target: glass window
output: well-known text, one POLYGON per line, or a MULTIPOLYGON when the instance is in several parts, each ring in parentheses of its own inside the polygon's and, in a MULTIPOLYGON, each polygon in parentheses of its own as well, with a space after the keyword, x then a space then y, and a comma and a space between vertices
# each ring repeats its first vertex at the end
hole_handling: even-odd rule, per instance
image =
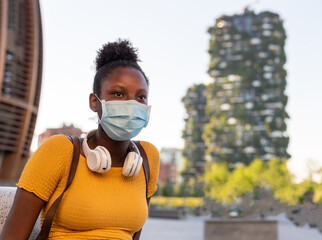
POLYGON ((13 60, 13 54, 9 52, 7 52, 6 56, 6 60, 10 61, 13 60))
POLYGON ((14 30, 15 26, 15 0, 9 0, 9 4, 8 9, 9 10, 8 15, 8 29, 10 30, 14 30))

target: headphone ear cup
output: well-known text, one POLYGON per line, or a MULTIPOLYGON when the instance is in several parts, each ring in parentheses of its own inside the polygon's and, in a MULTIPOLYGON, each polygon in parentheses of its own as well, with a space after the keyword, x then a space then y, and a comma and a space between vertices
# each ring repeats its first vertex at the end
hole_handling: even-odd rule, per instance
POLYGON ((99 169, 100 165, 99 159, 100 159, 99 153, 94 150, 95 151, 91 150, 90 150, 86 156, 88 168, 93 171, 97 171, 99 169))
POLYGON ((111 157, 109 152, 106 148, 101 146, 97 146, 94 150, 90 149, 87 143, 87 138, 92 136, 95 134, 96 130, 91 130, 93 131, 88 132, 86 136, 84 138, 82 145, 83 151, 85 155, 87 162, 88 168, 92 171, 103 173, 107 172, 111 167, 111 157))
POLYGON ((133 175, 133 176, 137 176, 138 175, 140 171, 142 166, 143 160, 141 156, 139 156, 139 158, 136 169, 133 175))
POLYGON ((111 157, 109 151, 105 148, 101 146, 97 146, 95 150, 98 152, 101 157, 99 163, 100 163, 99 168, 97 171, 97 172, 102 173, 104 173, 110 170, 111 166, 111 157))
POLYGON ((133 176, 134 172, 135 173, 139 159, 140 156, 137 153, 133 152, 129 152, 127 155, 124 163, 122 172, 124 176, 133 176))

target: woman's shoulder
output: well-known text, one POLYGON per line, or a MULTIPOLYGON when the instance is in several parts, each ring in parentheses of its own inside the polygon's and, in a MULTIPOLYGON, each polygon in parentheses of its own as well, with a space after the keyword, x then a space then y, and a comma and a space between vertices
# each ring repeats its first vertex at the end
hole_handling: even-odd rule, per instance
POLYGON ((37 164, 50 164, 53 162, 56 164, 60 164, 64 165, 69 163, 66 163, 66 159, 70 159, 73 151, 73 145, 67 136, 59 134, 60 135, 55 135, 50 137, 43 142, 39 147, 36 152, 32 155, 27 164, 30 163, 41 162, 37 164))
POLYGON ((54 191, 58 183, 63 176, 68 176, 69 166, 72 158, 73 150, 73 145, 67 137, 63 135, 54 135, 46 140, 37 150, 30 158, 27 162, 19 180, 17 186, 35 194, 43 200, 48 201, 51 195, 54 191))
POLYGON ((59 154, 64 153, 68 153, 73 150, 73 145, 72 143, 67 136, 60 134, 56 135, 54 135, 45 140, 39 147, 36 152, 45 153, 55 153, 59 154))
POLYGON ((140 143, 144 149, 146 153, 148 160, 151 172, 154 174, 157 174, 159 170, 160 160, 159 152, 157 148, 152 144, 148 142, 144 141, 140 141, 140 143))
POLYGON ((154 155, 159 156, 159 152, 157 148, 151 143, 146 141, 139 141, 142 146, 148 155, 154 155))
POLYGON ((43 142, 40 147, 55 145, 56 146, 71 146, 72 144, 68 137, 64 135, 61 134, 57 134, 50 137, 43 142))

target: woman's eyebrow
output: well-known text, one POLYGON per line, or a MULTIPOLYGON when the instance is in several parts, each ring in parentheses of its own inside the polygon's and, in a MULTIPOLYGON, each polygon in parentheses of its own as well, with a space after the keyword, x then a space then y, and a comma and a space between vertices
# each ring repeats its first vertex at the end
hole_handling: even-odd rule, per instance
MULTIPOLYGON (((116 89, 120 89, 124 91, 127 91, 127 88, 121 85, 115 85, 109 89, 111 90, 109 91, 112 91, 116 89)), ((147 93, 148 91, 148 89, 146 88, 141 88, 135 91, 138 92, 143 92, 147 93)))
POLYGON ((112 90, 116 88, 123 89, 121 90, 126 90, 126 88, 120 85, 116 85, 110 88, 112 89, 112 90))
POLYGON ((148 92, 148 90, 144 88, 140 88, 142 89, 137 90, 137 92, 141 91, 148 92))

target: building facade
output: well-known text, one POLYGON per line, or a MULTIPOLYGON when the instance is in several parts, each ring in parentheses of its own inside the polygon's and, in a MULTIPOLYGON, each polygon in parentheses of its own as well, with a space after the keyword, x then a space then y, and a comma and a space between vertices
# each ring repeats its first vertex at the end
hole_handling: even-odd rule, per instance
POLYGON ((160 151, 160 163, 159 178, 158 183, 163 186, 168 183, 170 183, 174 185, 179 184, 182 182, 181 171, 182 173, 183 167, 183 162, 181 150, 176 148, 162 148, 160 151))
POLYGON ((182 98, 186 111, 187 115, 185 119, 185 128, 183 131, 182 136, 185 140, 185 144, 183 150, 183 155, 185 162, 186 167, 182 174, 186 180, 191 177, 196 177, 200 173, 204 173, 205 163, 205 154, 206 146, 204 141, 202 137, 205 129, 205 125, 208 121, 205 113, 206 101, 205 93, 206 85, 202 84, 197 84, 188 89, 186 95, 182 98))
MULTIPOLYGON (((215 25, 208 29, 210 36, 209 48, 210 60, 208 73, 213 81, 205 87, 204 94, 206 101, 204 109, 206 121, 203 131, 195 130, 187 136, 187 134, 183 136, 187 145, 191 135, 197 134, 202 135, 202 141, 205 145, 205 152, 203 156, 206 161, 224 161, 231 164, 240 163, 249 164, 255 157, 266 161, 276 157, 287 159, 291 156, 287 153, 289 139, 286 132, 286 122, 289 117, 286 111, 287 97, 285 93, 286 81, 286 71, 284 67, 286 60, 284 48, 286 36, 282 21, 278 14, 266 11, 258 14, 246 9, 243 13, 230 16, 225 15, 216 19, 215 25)), ((190 152, 194 149, 191 144, 185 149, 190 152)), ((198 157, 192 157, 191 162, 195 162, 198 157)), ((200 99, 195 98, 195 105, 200 99)), ((190 129, 187 122, 186 129, 190 129)), ((192 91, 198 95, 198 91, 192 91)), ((186 107, 188 114, 190 109, 186 107)), ((196 172, 200 171, 195 167, 196 172)))
POLYGON ((177 173, 176 164, 172 162, 166 163, 160 162, 159 174, 158 183, 159 185, 164 186, 167 184, 175 185, 177 182, 178 175, 177 173))
POLYGON ((43 51, 41 18, 39 0, 0 0, 0 180, 5 181, 12 181, 17 178, 28 157, 37 117, 38 108, 40 97, 42 74, 42 57, 43 51))
POLYGON ((76 136, 81 137, 82 133, 83 133, 81 129, 74 127, 74 125, 73 124, 67 125, 64 122, 61 128, 50 128, 46 129, 46 131, 42 133, 38 136, 38 147, 50 137, 54 135, 61 134, 68 136, 76 136))

